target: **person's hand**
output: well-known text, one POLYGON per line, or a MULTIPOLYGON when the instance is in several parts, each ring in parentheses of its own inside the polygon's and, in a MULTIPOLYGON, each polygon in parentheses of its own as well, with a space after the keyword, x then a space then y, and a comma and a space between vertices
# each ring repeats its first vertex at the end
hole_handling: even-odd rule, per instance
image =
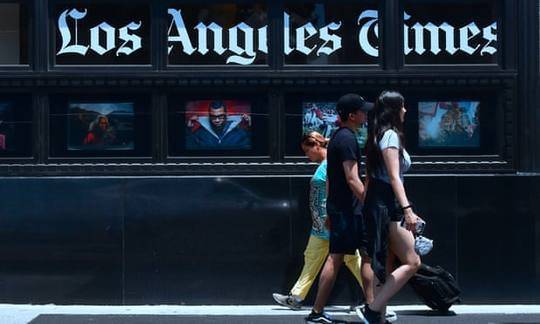
POLYGON ((405 229, 414 233, 416 232, 416 224, 420 217, 419 217, 415 214, 411 208, 407 208, 404 212, 404 224, 405 229))
POLYGON ((249 126, 251 126, 251 118, 247 113, 246 115, 245 113, 241 115, 242 122, 246 123, 249 126))
POLYGON ((198 116, 196 115, 194 115, 188 120, 187 127, 191 128, 195 126, 195 123, 198 123, 198 116))

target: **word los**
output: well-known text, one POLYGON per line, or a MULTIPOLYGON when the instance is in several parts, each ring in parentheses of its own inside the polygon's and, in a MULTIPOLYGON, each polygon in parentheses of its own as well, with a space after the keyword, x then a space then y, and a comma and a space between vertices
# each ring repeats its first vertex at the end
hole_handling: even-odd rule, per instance
MULTIPOLYGON (((103 22, 96 26, 90 29, 90 45, 85 46, 78 44, 78 26, 77 21, 83 19, 87 14, 87 10, 79 11, 76 9, 64 10, 60 15, 58 21, 58 27, 62 40, 62 44, 57 54, 58 55, 71 53, 85 56, 90 49, 101 56, 116 48, 116 28, 105 22, 103 22), (70 18, 74 21, 74 32, 72 32, 68 26, 67 19, 70 18), (105 35, 105 46, 102 45, 101 38, 102 31, 105 35), (72 45, 72 34, 74 34, 75 39, 72 45)), ((132 22, 122 27, 118 31, 118 38, 123 42, 118 48, 115 53, 118 57, 120 54, 129 55, 138 50, 142 47, 142 38, 129 32, 137 30, 143 26, 141 22, 138 23, 132 22)))

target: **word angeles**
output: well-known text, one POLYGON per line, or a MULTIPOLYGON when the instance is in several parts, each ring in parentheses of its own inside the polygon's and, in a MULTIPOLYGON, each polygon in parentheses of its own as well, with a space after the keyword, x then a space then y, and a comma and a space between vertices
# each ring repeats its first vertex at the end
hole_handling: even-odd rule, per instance
MULTIPOLYGON (((214 22, 205 23, 200 22, 193 26, 187 26, 181 9, 169 8, 168 13, 170 20, 168 31, 168 55, 203 56, 211 55, 223 57, 225 64, 251 65, 256 61, 257 55, 268 55, 268 25, 252 27, 243 21, 231 27, 224 27, 214 22)), ((469 56, 478 55, 494 55, 497 51, 497 22, 479 27, 474 21, 458 28, 446 22, 438 24, 430 23, 422 24, 418 22, 410 26, 406 23, 412 20, 410 15, 404 12, 404 55, 454 55, 458 53, 469 56)), ((135 33, 149 27, 134 21, 117 28, 106 22, 102 22, 85 30, 80 30, 87 15, 87 9, 68 9, 61 12, 58 19, 58 29, 61 41, 57 55, 76 54, 84 57, 91 51, 100 56, 112 53, 117 56, 130 55, 142 48, 144 39, 135 33), (79 42, 80 34, 85 36, 80 38, 87 40, 85 45, 79 42)), ((291 18, 288 12, 283 12, 284 45, 283 52, 287 56, 296 52, 304 55, 329 56, 343 48, 341 32, 343 21, 333 21, 318 29, 311 21, 301 26, 291 26, 291 18)), ((358 47, 368 56, 379 57, 379 19, 377 10, 364 10, 356 19, 358 47)))
MULTIPOLYGON (((233 53, 226 59, 226 63, 235 63, 243 65, 247 65, 253 63, 257 55, 255 51, 268 54, 267 39, 267 25, 256 30, 247 24, 243 22, 227 29, 228 43, 225 49, 223 40, 224 36, 224 29, 219 25, 213 22, 207 25, 200 22, 194 28, 197 32, 197 47, 194 47, 187 30, 180 9, 168 9, 168 13, 172 18, 168 31, 168 40, 170 44, 180 43, 182 47, 182 52, 187 55, 191 55, 197 51, 201 55, 205 55, 209 52, 208 45, 208 31, 212 32, 213 38, 212 51, 219 55, 222 55, 228 52, 233 53), (254 44, 255 32, 258 37, 256 50, 254 44), (175 35, 171 35, 173 30, 177 31, 175 35)), ((168 48, 169 56, 175 46, 171 44, 168 48)))

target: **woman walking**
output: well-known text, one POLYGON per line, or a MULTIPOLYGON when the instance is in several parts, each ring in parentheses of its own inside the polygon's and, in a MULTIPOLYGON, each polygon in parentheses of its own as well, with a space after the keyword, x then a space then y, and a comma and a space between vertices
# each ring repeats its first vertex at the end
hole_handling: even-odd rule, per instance
MULTIPOLYGON (((304 136, 301 145, 305 154, 312 162, 316 162, 320 164, 311 179, 309 205, 312 218, 312 228, 309 240, 304 253, 304 266, 300 276, 288 295, 273 293, 274 300, 281 305, 294 309, 300 309, 300 308, 329 253, 329 231, 326 224, 327 218, 326 208, 327 164, 326 157, 328 140, 317 132, 310 132, 304 136)), ((345 255, 344 262, 358 281, 362 287, 362 282, 360 270, 361 260, 357 250, 355 255, 345 255)))
POLYGON ((365 323, 374 324, 384 323, 385 319, 380 315, 385 313, 387 303, 417 271, 421 262, 414 249, 414 233, 419 218, 415 213, 407 197, 404 185, 403 173, 410 169, 411 159, 404 146, 404 133, 403 124, 406 111, 403 97, 400 93, 393 91, 384 91, 379 95, 372 117, 369 122, 369 132, 366 150, 368 183, 364 211, 364 215, 366 222, 368 241, 368 253, 372 259, 372 266, 375 276, 375 297, 373 302, 357 309, 357 314, 365 323), (393 270, 394 261, 397 256, 401 265, 393 270))

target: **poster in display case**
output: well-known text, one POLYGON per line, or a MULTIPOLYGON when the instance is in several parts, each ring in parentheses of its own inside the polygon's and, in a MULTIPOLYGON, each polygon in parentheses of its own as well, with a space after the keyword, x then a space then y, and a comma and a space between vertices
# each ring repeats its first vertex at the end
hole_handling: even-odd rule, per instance
POLYGON ((108 95, 96 93, 83 95, 72 94, 56 95, 51 97, 50 118, 50 153, 52 157, 78 157, 84 158, 91 157, 148 157, 150 153, 152 135, 150 101, 146 97, 135 95, 108 95))
POLYGON ((68 150, 133 150, 134 146, 134 103, 130 102, 101 102, 97 103, 69 102, 68 135, 68 150))
POLYGON ((480 102, 476 101, 423 101, 418 103, 418 130, 419 140, 418 145, 423 148, 434 147, 465 147, 476 148, 480 147, 480 102))
POLYGON ((253 156, 263 157, 268 155, 269 143, 269 135, 268 130, 269 118, 266 97, 259 95, 222 95, 209 97, 202 94, 198 96, 171 96, 169 100, 168 133, 169 153, 170 157, 224 157, 229 158, 253 156))
POLYGON ((186 128, 185 145, 187 150, 250 150, 252 147, 252 138, 251 105, 249 102, 240 100, 201 100, 187 102, 186 107, 186 128))

